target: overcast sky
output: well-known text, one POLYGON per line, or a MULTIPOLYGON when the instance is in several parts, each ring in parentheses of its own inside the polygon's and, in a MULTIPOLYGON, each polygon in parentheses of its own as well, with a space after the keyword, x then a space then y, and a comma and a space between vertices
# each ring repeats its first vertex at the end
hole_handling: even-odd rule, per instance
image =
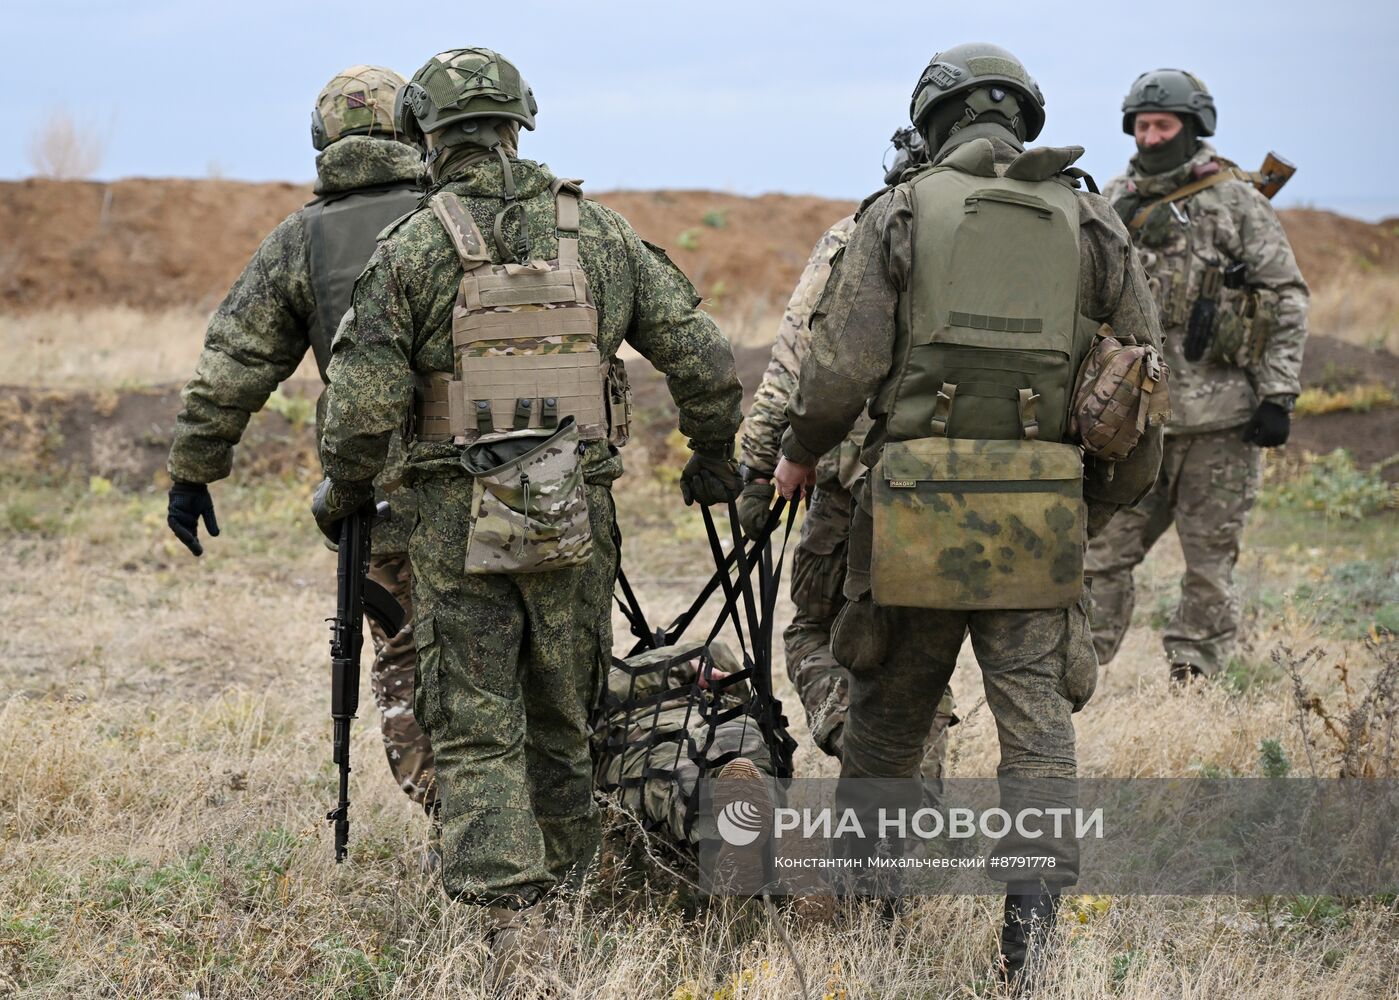
POLYGON ((0 43, 18 128, 0 148, 0 178, 29 176, 28 136, 60 106, 111 137, 99 177, 218 175, 247 180, 308 180, 314 173, 308 118, 317 92, 339 68, 361 62, 389 65, 407 76, 437 51, 466 44, 495 47, 518 64, 539 101, 538 131, 523 137, 522 152, 599 191, 616 188, 706 188, 748 193, 776 191, 858 199, 878 186, 888 136, 907 119, 909 93, 933 52, 961 41, 990 40, 1016 51, 1040 83, 1049 104, 1041 143, 1086 145, 1085 165, 1102 183, 1121 170, 1133 147, 1120 130, 1120 102, 1139 71, 1177 65, 1201 75, 1217 98, 1220 152, 1252 168, 1272 148, 1300 167, 1279 204, 1306 204, 1370 218, 1399 214, 1394 174, 1399 93, 1399 3, 1326 0, 1123 6, 1016 0, 1000 3, 778 2, 412 3, 129 0, 124 3, 9 0, 0 43))

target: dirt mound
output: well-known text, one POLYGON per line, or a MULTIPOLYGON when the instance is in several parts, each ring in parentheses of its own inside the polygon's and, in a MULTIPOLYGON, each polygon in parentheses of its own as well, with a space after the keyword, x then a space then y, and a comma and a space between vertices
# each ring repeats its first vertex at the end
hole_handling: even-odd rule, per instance
MULTIPOLYGON (((0 310, 13 312, 123 305, 152 310, 184 306, 213 309, 263 237, 286 216, 311 198, 310 187, 286 183, 257 184, 210 180, 127 180, 110 183, 34 180, 0 183, 0 231, 7 235, 0 253, 0 310)), ((721 300, 738 295, 784 302, 815 240, 832 222, 853 210, 854 204, 811 197, 768 195, 755 198, 700 191, 603 193, 597 199, 627 215, 643 237, 666 248, 704 295, 721 300)))

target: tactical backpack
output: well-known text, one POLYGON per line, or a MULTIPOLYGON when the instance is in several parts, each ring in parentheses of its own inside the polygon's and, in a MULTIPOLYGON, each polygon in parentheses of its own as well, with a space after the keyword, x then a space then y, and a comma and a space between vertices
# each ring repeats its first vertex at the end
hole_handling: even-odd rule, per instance
POLYGON ((450 237, 464 269, 452 315, 455 372, 419 376, 417 388, 417 438, 467 445, 462 464, 473 477, 472 522, 465 567, 467 573, 537 572, 586 563, 592 550, 580 455, 585 443, 625 433, 627 393, 624 368, 602 362, 597 340, 597 314, 578 253, 580 188, 576 182, 559 179, 553 183, 559 255, 553 261, 495 264, 466 205, 454 194, 439 192, 428 203, 450 237))
POLYGON ((1040 148, 1023 153, 998 176, 989 140, 973 140, 909 182, 914 209, 912 278, 899 303, 894 370, 871 404, 871 413, 885 422, 886 442, 870 483, 874 529, 871 575, 873 597, 879 604, 959 610, 1068 607, 1081 595, 1085 519, 1082 452, 1069 441, 1069 414, 1075 376, 1097 328, 1079 313, 1077 298, 1080 263, 1078 194, 1066 171, 1083 150, 1040 148))

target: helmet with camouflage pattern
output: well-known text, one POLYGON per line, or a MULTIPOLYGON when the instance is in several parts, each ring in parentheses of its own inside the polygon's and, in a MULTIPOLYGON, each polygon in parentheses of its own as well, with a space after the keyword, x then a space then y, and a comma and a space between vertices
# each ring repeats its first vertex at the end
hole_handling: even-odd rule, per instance
POLYGON ((408 85, 400 92, 394 115, 398 129, 416 140, 454 123, 483 118, 507 119, 534 130, 537 106, 531 89, 512 62, 487 48, 460 48, 439 53, 417 71, 408 85))
POLYGON ((397 97, 405 84, 404 79, 393 70, 377 66, 357 65, 341 71, 320 91, 312 117, 311 130, 313 147, 319 152, 346 135, 370 135, 382 132, 394 137, 401 133, 395 129, 393 114, 397 97))
POLYGON ((1160 69, 1141 74, 1134 82, 1122 104, 1124 133, 1131 135, 1134 131, 1134 116, 1140 112, 1168 112, 1180 115, 1191 115, 1196 119, 1198 136, 1212 136, 1215 131, 1217 116, 1214 101, 1204 84, 1197 76, 1179 69, 1160 69))
POLYGON ((984 88, 1001 88, 1012 91, 1024 100, 1020 109, 1027 141, 1037 137, 1044 125, 1044 99, 1039 87, 1020 61, 1009 51, 990 43, 965 43, 940 52, 933 57, 916 86, 910 105, 910 117, 913 124, 921 129, 926 118, 934 108, 951 98, 984 88))

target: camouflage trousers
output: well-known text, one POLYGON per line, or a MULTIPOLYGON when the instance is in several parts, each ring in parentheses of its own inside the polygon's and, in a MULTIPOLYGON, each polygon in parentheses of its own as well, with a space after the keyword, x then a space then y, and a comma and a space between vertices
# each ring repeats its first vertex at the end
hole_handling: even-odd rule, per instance
MULTIPOLYGON (((849 789, 868 786, 868 779, 907 779, 917 776, 939 703, 938 698, 952 677, 961 647, 969 634, 981 672, 988 705, 996 721, 1001 750, 998 777, 1002 779, 1003 805, 1007 780, 1019 779, 1018 805, 1061 806, 1076 776, 1075 735, 1071 715, 1091 698, 1097 672, 1086 608, 1082 601, 1066 609, 975 611, 945 611, 877 605, 857 581, 867 580, 873 527, 869 513, 857 506, 852 524, 850 562, 856 586, 847 586, 848 601, 834 626, 833 650, 850 671, 850 701, 843 742, 840 798, 851 808, 860 809, 860 794, 849 789), (1037 787, 1056 789, 1037 801, 1037 787)), ((1016 843, 1010 836, 999 849, 1056 856, 1053 878, 1068 883, 1077 879, 1077 846, 1073 841, 1016 843)))
POLYGON ((617 565, 611 492, 603 486, 586 487, 593 551, 585 565, 528 574, 466 574, 465 557, 471 512, 471 481, 465 476, 437 475, 413 483, 421 514, 411 539, 419 662, 416 712, 434 748, 442 830, 442 881, 448 896, 472 904, 527 906, 559 883, 576 878, 593 859, 600 841, 600 818, 594 803, 588 720, 606 674, 611 648, 610 606, 617 565))
POLYGON ((414 690, 417 658, 412 623, 412 578, 410 561, 405 553, 375 554, 371 558, 369 577, 382 586, 403 606, 409 620, 397 635, 389 636, 373 620, 369 623, 375 654, 370 673, 371 688, 380 716, 381 731, 390 768, 399 787, 413 800, 430 812, 436 801, 432 748, 414 716, 414 690))
MULTIPOLYGON (((833 481, 818 487, 812 494, 792 558, 791 595, 795 610, 791 624, 783 632, 787 673, 802 702, 813 741, 826 754, 840 758, 849 703, 850 673, 831 652, 831 626, 846 601, 844 593, 848 544, 853 500, 852 493, 833 481)), ((942 697, 929 730, 920 770, 926 780, 940 780, 946 759, 948 727, 956 722, 955 705, 949 688, 942 697)))
POLYGON ((1188 664, 1211 676, 1227 663, 1239 628, 1240 608, 1232 580, 1247 516, 1256 498, 1260 477, 1259 448, 1240 439, 1238 428, 1209 433, 1166 436, 1160 475, 1154 488, 1138 506, 1117 511, 1104 531, 1089 544, 1085 570, 1091 585, 1094 641, 1100 661, 1106 663, 1116 655, 1131 620, 1135 603, 1133 571, 1164 532, 1174 523, 1186 562, 1180 600, 1164 633, 1165 656, 1171 664, 1188 664))
MULTIPOLYGON (((700 803, 694 793, 703 769, 684 750, 684 740, 678 746, 667 739, 648 751, 641 749, 629 749, 602 763, 599 772, 601 781, 609 787, 629 782, 615 793, 619 805, 675 844, 695 846, 706 840, 715 840, 719 835, 712 815, 698 809, 700 803), (669 769, 672 773, 670 777, 654 776, 641 780, 645 771, 654 768, 669 769)), ((713 742, 706 756, 711 761, 728 752, 747 757, 763 772, 770 775, 774 773, 770 755, 759 727, 753 718, 742 716, 722 723, 715 728, 713 742)), ((697 740, 702 742, 702 734, 694 734, 697 740)))

